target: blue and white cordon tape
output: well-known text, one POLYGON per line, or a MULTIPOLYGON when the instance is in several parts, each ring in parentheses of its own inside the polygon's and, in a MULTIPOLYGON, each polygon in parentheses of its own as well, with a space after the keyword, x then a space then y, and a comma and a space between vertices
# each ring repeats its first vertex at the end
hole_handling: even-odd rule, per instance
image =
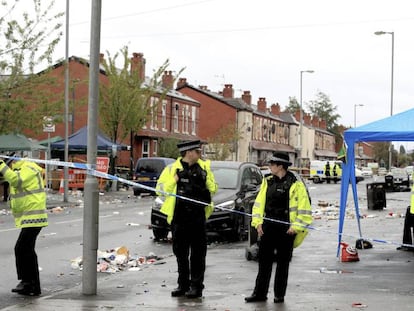
MULTIPOLYGON (((24 158, 13 156, 0 155, 0 158, 5 158, 13 160, 23 160, 46 165, 51 165, 60 166, 83 170, 88 174, 93 176, 115 181, 132 186, 138 187, 147 190, 156 192, 166 196, 172 196, 202 205, 209 205, 206 203, 176 194, 163 191, 128 180, 117 176, 95 170, 96 165, 92 165, 83 163, 59 161, 53 160, 45 160, 28 158, 24 158)), ((361 239, 372 242, 377 243, 401 246, 414 249, 414 245, 395 242, 381 239, 369 238, 341 233, 341 237, 345 237, 357 239, 361 239)), ((213 206, 217 209, 251 217, 252 217, 252 214, 224 207, 231 204, 233 201, 228 201, 213 206)), ((334 235, 338 235, 338 233, 308 225, 298 225, 307 229, 315 231, 324 232, 334 235)), ((263 217, 264 220, 284 224, 290 225, 292 223, 263 217)))

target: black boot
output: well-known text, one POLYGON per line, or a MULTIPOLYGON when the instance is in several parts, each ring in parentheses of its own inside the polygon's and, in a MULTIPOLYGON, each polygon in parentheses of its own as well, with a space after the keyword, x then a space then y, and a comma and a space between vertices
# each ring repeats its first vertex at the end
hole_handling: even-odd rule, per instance
POLYGON ((190 288, 190 290, 185 293, 185 296, 188 298, 198 298, 202 297, 202 290, 200 289, 194 288, 190 288))
POLYGON ((185 295, 187 290, 187 288, 185 288, 179 286, 179 287, 176 288, 171 292, 171 296, 174 297, 180 297, 185 295))
POLYGON ((265 296, 258 295, 254 293, 250 296, 249 297, 245 297, 245 301, 246 303, 255 302, 263 302, 267 300, 267 297, 265 296))

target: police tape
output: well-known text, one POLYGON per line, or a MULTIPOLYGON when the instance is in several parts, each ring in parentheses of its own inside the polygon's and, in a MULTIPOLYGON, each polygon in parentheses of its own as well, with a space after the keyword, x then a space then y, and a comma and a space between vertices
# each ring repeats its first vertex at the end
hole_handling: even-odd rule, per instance
MULTIPOLYGON (((27 158, 23 158, 14 156, 0 155, 0 158, 5 158, 11 160, 23 160, 41 164, 59 166, 83 170, 89 175, 119 182, 130 186, 137 187, 166 196, 171 196, 198 204, 207 206, 211 204, 200 201, 173 193, 166 192, 162 190, 147 186, 113 175, 96 170, 96 165, 74 162, 69 162, 53 160, 46 160, 27 158)), ((329 230, 323 229, 309 225, 294 224, 305 229, 315 231, 327 233, 334 235, 343 237, 354 238, 371 242, 384 244, 401 246, 414 251, 414 245, 396 242, 382 239, 370 238, 335 232, 329 230)), ((227 201, 222 203, 214 205, 214 208, 232 213, 239 214, 244 216, 253 217, 253 214, 225 207, 231 205, 234 201, 227 201)), ((288 225, 292 225, 292 223, 285 221, 262 217, 266 221, 288 225)))

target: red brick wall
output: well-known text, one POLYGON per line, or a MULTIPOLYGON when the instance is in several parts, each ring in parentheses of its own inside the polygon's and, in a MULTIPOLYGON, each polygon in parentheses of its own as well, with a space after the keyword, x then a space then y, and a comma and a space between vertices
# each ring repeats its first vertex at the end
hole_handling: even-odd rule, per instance
POLYGON ((198 136, 203 140, 205 140, 216 135, 219 130, 225 125, 236 122, 236 116, 237 114, 236 109, 222 102, 204 94, 193 89, 188 87, 185 87, 178 90, 182 93, 187 95, 200 102, 199 119, 198 136))

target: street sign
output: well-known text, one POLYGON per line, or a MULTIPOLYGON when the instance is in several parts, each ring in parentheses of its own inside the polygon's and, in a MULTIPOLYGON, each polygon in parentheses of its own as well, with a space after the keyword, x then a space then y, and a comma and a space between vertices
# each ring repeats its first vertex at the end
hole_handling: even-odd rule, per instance
POLYGON ((45 116, 44 118, 43 116, 43 132, 47 132, 50 133, 55 132, 55 125, 52 117, 45 116))

